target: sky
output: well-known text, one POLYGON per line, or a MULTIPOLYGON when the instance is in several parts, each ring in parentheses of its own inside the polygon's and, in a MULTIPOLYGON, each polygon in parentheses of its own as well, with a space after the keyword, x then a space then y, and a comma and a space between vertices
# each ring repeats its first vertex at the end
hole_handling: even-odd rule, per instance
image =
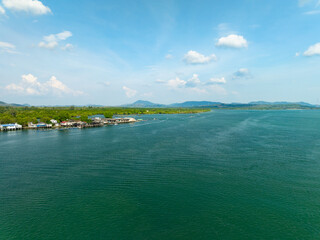
POLYGON ((0 0, 0 101, 11 103, 27 103, 33 105, 81 105, 94 104, 110 106, 131 103, 140 99, 164 104, 188 101, 248 102, 253 101, 303 101, 320 105, 320 0, 173 0, 154 1, 150 0, 76 0, 0 0))

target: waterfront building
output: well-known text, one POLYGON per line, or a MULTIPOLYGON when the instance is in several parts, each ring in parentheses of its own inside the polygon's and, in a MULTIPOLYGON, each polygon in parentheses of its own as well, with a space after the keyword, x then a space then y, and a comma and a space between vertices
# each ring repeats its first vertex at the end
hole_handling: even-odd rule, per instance
POLYGON ((31 122, 28 123, 28 128, 36 129, 39 128, 52 128, 52 124, 48 124, 40 122, 35 124, 31 122))
POLYGON ((0 128, 0 130, 4 131, 8 130, 6 131, 15 130, 20 130, 22 129, 22 125, 17 124, 19 123, 15 123, 13 124, 2 124, 0 128))

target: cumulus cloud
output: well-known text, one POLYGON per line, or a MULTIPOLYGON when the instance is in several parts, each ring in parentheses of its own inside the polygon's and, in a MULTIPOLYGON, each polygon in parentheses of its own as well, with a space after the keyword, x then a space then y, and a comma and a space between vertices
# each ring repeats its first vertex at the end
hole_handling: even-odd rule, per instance
POLYGON ((214 54, 213 54, 209 56, 206 56, 199 53, 195 51, 191 50, 184 56, 184 61, 188 64, 205 64, 218 59, 217 58, 214 54))
POLYGON ((185 87, 195 87, 201 84, 201 82, 199 78, 198 74, 193 74, 192 78, 187 81, 185 85, 187 86, 185 87))
POLYGON ((303 54, 305 56, 311 56, 320 55, 320 42, 318 43, 317 43, 309 47, 303 54))
POLYGON ((51 13, 51 12, 50 8, 44 5, 43 4, 41 1, 37 0, 3 0, 2 2, 5 8, 6 8, 13 11, 21 11, 26 12, 30 14, 37 15, 41 15, 51 13))
POLYGON ((44 42, 41 42, 37 45, 41 48, 53 49, 56 48, 58 46, 58 42, 46 42, 48 43, 44 42))
POLYGON ((176 79, 172 79, 167 82, 167 85, 171 88, 180 88, 185 86, 187 82, 186 81, 181 79, 178 77, 174 78, 176 79))
MULTIPOLYGON (((38 44, 39 47, 42 48, 52 49, 56 48, 59 44, 59 42, 65 40, 73 35, 72 34, 70 31, 64 31, 62 32, 57 34, 53 34, 43 37, 43 41, 38 44)), ((68 44, 70 43, 67 44, 60 49, 64 50, 69 50, 73 48, 72 44, 68 44)))
POLYGON ((4 8, 0 5, 0 15, 5 15, 5 13, 6 13, 4 8))
POLYGON ((208 85, 220 84, 224 84, 226 83, 226 79, 223 77, 219 78, 211 78, 205 83, 208 85))
POLYGON ((251 75, 248 69, 244 68, 240 68, 240 69, 233 73, 233 79, 242 78, 249 78, 251 75))
POLYGON ((221 94, 225 94, 226 93, 225 88, 221 86, 226 83, 226 81, 224 77, 218 78, 212 78, 207 81, 204 82, 199 79, 199 75, 197 74, 193 74, 191 78, 187 80, 184 80, 178 77, 168 80, 169 81, 158 80, 155 82, 163 84, 167 86, 171 89, 183 89, 191 91, 198 93, 204 93, 213 92, 221 94))
POLYGON ((243 36, 239 35, 231 34, 226 37, 221 37, 216 44, 216 46, 222 47, 237 48, 244 48, 248 47, 248 43, 246 39, 243 36))
POLYGON ((20 83, 16 84, 14 83, 10 84, 5 87, 6 90, 11 91, 22 94, 29 95, 48 95, 46 94, 60 95, 67 94, 76 96, 84 94, 83 93, 83 92, 75 90, 73 90, 68 87, 54 76, 51 77, 48 81, 43 83, 38 81, 38 78, 31 74, 25 74, 27 75, 22 75, 22 79, 20 83))
POLYGON ((123 86, 122 89, 124 90, 127 97, 130 98, 134 97, 137 93, 137 91, 133 89, 131 89, 125 86, 123 86))

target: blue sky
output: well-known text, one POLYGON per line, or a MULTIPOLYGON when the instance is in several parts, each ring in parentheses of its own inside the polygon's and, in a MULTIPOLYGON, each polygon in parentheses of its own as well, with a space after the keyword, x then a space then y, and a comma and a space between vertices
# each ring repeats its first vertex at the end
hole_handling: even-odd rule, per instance
POLYGON ((160 1, 140 0, 95 1, 81 0, 74 1, 56 0, 1 0, 0 5, 0 101, 38 105, 91 104, 116 105, 128 103, 141 99, 161 103, 183 102, 189 100, 203 100, 229 102, 246 102, 259 100, 272 101, 303 101, 320 104, 320 0, 232 0, 219 1, 215 0, 164 0, 160 1))

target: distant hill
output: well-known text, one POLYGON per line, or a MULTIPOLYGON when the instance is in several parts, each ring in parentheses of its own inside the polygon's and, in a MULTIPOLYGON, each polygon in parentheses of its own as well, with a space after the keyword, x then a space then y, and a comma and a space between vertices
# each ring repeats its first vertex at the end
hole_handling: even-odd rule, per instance
POLYGON ((162 104, 158 104, 150 102, 150 101, 139 100, 131 104, 123 105, 123 107, 138 108, 157 108, 166 107, 166 105, 162 104))
MULTIPOLYGON (((139 100, 131 104, 122 105, 121 107, 136 108, 200 108, 223 109, 253 109, 251 110, 260 109, 269 110, 276 109, 320 109, 320 105, 315 105, 304 102, 287 102, 285 101, 277 102, 255 101, 247 103, 226 103, 206 101, 185 101, 187 102, 168 104, 169 105, 155 103, 148 101, 143 100, 139 100)), ((7 103, 0 100, 0 106, 14 106, 18 107, 25 106, 31 106, 28 104, 23 104, 7 103)), ((89 105, 81 105, 88 107, 88 106, 95 107, 105 107, 102 105, 91 104, 89 105)), ((58 107, 71 107, 70 105, 62 105, 58 107)), ((81 106, 71 105, 75 107, 79 107, 81 106)), ((45 105, 41 106, 45 108, 45 105)), ((52 106, 57 107, 59 106, 52 106)))
POLYGON ((193 107, 202 107, 215 106, 223 104, 219 102, 202 101, 185 101, 187 102, 180 103, 176 103, 168 105, 168 107, 184 107, 188 108, 193 107))
POLYGON ((28 104, 22 104, 8 103, 1 101, 0 102, 0 106, 19 106, 17 107, 22 106, 31 106, 28 104))
POLYGON ((272 102, 258 101, 254 101, 256 102, 251 102, 247 104, 256 105, 294 105, 307 106, 311 107, 316 106, 305 102, 288 102, 284 101, 280 102, 272 102))
POLYGON ((272 102, 258 101, 247 103, 226 103, 206 101, 188 101, 181 103, 176 103, 167 105, 163 104, 158 104, 147 101, 139 100, 131 104, 123 105, 123 107, 140 108, 202 108, 225 109, 312 109, 319 108, 320 106, 311 104, 304 102, 272 102))

